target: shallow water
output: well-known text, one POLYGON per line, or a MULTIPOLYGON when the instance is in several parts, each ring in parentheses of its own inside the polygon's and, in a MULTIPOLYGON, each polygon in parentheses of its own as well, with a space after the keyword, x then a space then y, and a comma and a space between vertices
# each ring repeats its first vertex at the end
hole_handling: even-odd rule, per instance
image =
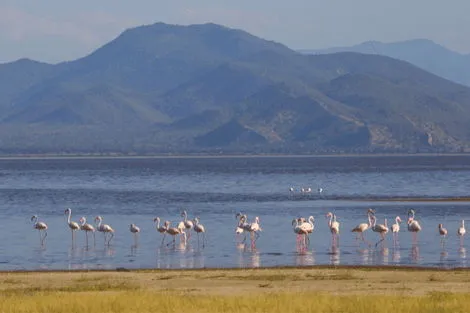
POLYGON ((341 265, 410 265, 444 267, 467 267, 466 242, 461 246, 456 234, 461 219, 468 219, 470 202, 395 202, 393 198, 410 196, 423 197, 466 197, 470 181, 470 156, 421 157, 350 157, 220 158, 44 159, 0 160, 0 266, 0 270, 49 269, 168 268, 235 267, 332 264, 341 265), (389 233, 383 246, 374 247, 379 235, 368 230, 365 236, 372 246, 357 242, 350 230, 356 225, 367 220, 366 209, 374 206, 379 224, 386 218, 392 224, 397 214, 405 220, 407 209, 413 207, 423 229, 418 235, 418 245, 411 245, 411 235, 406 229, 406 223, 401 223, 400 244, 395 246, 389 233), (185 208, 191 218, 197 215, 206 229, 207 242, 204 249, 194 234, 187 245, 162 246, 161 235, 155 229, 153 218, 157 216, 175 223, 181 220, 180 211, 185 208), (85 247, 85 234, 78 231, 74 247, 63 211, 72 207, 74 221, 85 215, 90 223, 98 214, 117 231, 110 245, 105 247, 102 234, 96 233, 96 247, 90 235, 90 247, 85 247), (238 210, 246 213, 250 221, 259 215, 262 231, 255 248, 238 244, 234 231, 236 223, 235 214, 238 210), (316 222, 308 250, 298 250, 291 224, 293 217, 314 215, 316 222), (333 250, 325 213, 335 212, 340 223, 339 247, 333 250), (40 245, 37 231, 33 229, 30 216, 36 214, 49 225, 45 246, 40 245), (450 232, 445 245, 441 244, 437 229, 438 223, 444 223, 450 232), (129 231, 129 223, 136 223, 142 229, 137 244, 129 231), (312 194, 289 193, 289 186, 313 188, 312 194), (374 197, 389 198, 386 202, 368 201, 374 197), (324 189, 320 195, 316 190, 320 187, 324 189))

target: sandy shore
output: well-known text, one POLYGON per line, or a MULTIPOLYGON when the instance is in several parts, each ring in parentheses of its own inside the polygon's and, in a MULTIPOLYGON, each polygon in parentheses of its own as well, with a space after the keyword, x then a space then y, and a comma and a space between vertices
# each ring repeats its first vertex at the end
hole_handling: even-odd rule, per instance
POLYGON ((309 291, 316 292, 327 292, 337 294, 394 294, 423 295, 433 291, 470 293, 470 269, 443 270, 437 269, 404 267, 341 267, 337 268, 325 267, 315 267, 311 268, 276 268, 254 269, 217 269, 185 270, 88 271, 0 272, 0 291, 4 292, 24 289, 42 291, 54 291, 95 290, 97 286, 103 286, 103 290, 127 290, 132 289, 158 291, 169 290, 194 293, 192 294, 246 295, 263 292, 309 291))

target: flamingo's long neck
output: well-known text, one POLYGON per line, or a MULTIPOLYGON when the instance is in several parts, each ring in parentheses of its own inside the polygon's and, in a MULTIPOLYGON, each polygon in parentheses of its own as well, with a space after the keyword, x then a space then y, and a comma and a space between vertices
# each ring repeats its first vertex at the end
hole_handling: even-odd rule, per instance
POLYGON ((313 227, 314 222, 314 218, 312 217, 309 218, 309 222, 313 227))
POLYGON ((160 219, 157 219, 157 228, 160 228, 160 219))
POLYGON ((86 223, 86 218, 82 218, 82 221, 81 226, 84 226, 86 223))
POLYGON ((70 225, 71 219, 71 211, 69 208, 68 213, 68 217, 67 221, 70 225))
POLYGON ((387 219, 385 219, 384 221, 384 225, 387 229, 388 228, 387 223, 387 219))
POLYGON ((328 224, 330 228, 332 225, 333 216, 331 213, 330 218, 328 224))
POLYGON ((462 220, 461 223, 461 227, 464 228, 465 227, 464 223, 464 220, 462 220))
POLYGON ((368 213, 369 228, 372 227, 372 222, 371 213, 368 213))
POLYGON ((103 219, 98 219, 98 221, 97 228, 101 228, 102 220, 103 219))
POLYGON ((396 217, 395 220, 396 224, 400 223, 399 222, 399 217, 396 217))
POLYGON ((184 219, 185 224, 187 221, 187 214, 185 211, 183 213, 184 219))

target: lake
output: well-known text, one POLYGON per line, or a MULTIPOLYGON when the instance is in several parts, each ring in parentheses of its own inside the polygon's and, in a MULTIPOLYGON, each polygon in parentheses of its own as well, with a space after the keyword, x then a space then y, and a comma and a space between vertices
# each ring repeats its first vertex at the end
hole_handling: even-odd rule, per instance
POLYGON ((254 267, 277 266, 302 266, 328 264, 343 265, 404 265, 442 267, 467 267, 466 242, 462 245, 456 233, 461 219, 469 219, 469 201, 441 202, 425 200, 446 197, 467 197, 470 184, 470 156, 455 156, 273 157, 115 158, 47 158, 0 159, 0 266, 0 270, 153 268, 254 267), (158 216, 175 224, 181 220, 181 210, 186 210, 190 218, 197 216, 206 229, 207 245, 198 244, 195 232, 186 245, 161 245, 162 235, 156 231, 153 219, 158 216), (102 232, 96 234, 96 244, 85 245, 85 233, 77 232, 74 246, 64 212, 66 208, 72 208, 72 220, 77 221, 84 215, 91 224, 98 214, 115 229, 115 235, 109 246, 105 246, 102 232), (369 230, 364 233, 371 246, 357 240, 351 229, 356 225, 367 221, 366 210, 374 207, 379 224, 386 218, 390 227, 397 215, 404 219, 399 236, 399 245, 394 245, 389 232, 384 242, 375 247, 380 235, 369 230), (250 222, 258 215, 262 229, 255 247, 240 244, 235 234, 236 221, 235 214, 240 211, 246 214, 250 222), (291 222, 293 218, 315 216, 315 226, 307 249, 298 249, 291 222), (407 231, 406 219, 408 208, 413 208, 422 227, 416 246, 411 243, 411 233, 407 231), (332 247, 331 236, 325 215, 330 211, 336 214, 340 226, 339 247, 332 247), (33 213, 48 225, 48 234, 44 245, 40 245, 38 234, 30 220, 33 213), (443 223, 450 233, 443 245, 438 233, 438 223, 443 223), (131 222, 141 228, 137 244, 129 230, 131 222), (422 198, 421 201, 397 201, 406 197, 422 198), (313 192, 304 194, 298 191, 302 187, 310 187, 313 192))

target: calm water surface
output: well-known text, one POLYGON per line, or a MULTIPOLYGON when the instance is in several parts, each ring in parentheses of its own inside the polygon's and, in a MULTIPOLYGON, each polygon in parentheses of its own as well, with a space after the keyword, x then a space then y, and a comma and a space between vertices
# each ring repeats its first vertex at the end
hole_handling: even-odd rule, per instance
MULTIPOLYGON (((98 159, 34 159, 0 160, 0 270, 71 269, 160 268, 245 267, 330 264, 343 265, 411 265, 441 267, 467 267, 466 241, 461 245, 456 233, 460 220, 469 218, 470 202, 397 202, 392 199, 400 197, 469 197, 470 175, 470 157, 463 156, 417 157, 356 157, 214 158, 98 159), (386 217, 390 226, 398 214, 405 220, 407 209, 413 207, 423 229, 418 235, 418 245, 411 245, 411 235, 402 222, 399 245, 395 247, 389 234, 384 245, 372 246, 357 242, 350 230, 356 225, 367 220, 365 211, 374 206, 379 223, 386 217), (205 248, 198 242, 194 234, 187 245, 161 246, 161 235, 155 229, 153 218, 157 216, 175 223, 181 220, 180 211, 186 208, 190 218, 198 215, 207 232, 205 248), (110 247, 104 246, 102 234, 96 233, 96 245, 85 246, 85 233, 77 232, 75 246, 71 245, 71 235, 63 212, 68 207, 72 208, 74 221, 85 215, 91 223, 96 215, 100 215, 117 231, 110 247), (239 211, 246 213, 250 221, 258 215, 263 230, 255 248, 239 244, 234 233, 236 223, 235 213, 239 211), (309 248, 305 251, 298 249, 291 224, 293 217, 311 215, 317 219, 309 248), (333 249, 325 215, 329 211, 335 212, 340 223, 339 249, 333 249), (37 231, 32 228, 30 218, 34 213, 49 226, 45 247, 40 245, 37 231), (450 230, 447 242, 441 245, 437 230, 438 223, 443 223, 450 230), (136 223, 142 229, 136 246, 129 230, 129 223, 136 223), (289 193, 289 186, 313 188, 312 194, 289 193), (386 202, 369 201, 375 198, 389 198, 386 202), (318 187, 324 188, 320 195, 316 191, 318 187)), ((379 236, 369 230, 366 234, 367 241, 375 243, 379 236)))

